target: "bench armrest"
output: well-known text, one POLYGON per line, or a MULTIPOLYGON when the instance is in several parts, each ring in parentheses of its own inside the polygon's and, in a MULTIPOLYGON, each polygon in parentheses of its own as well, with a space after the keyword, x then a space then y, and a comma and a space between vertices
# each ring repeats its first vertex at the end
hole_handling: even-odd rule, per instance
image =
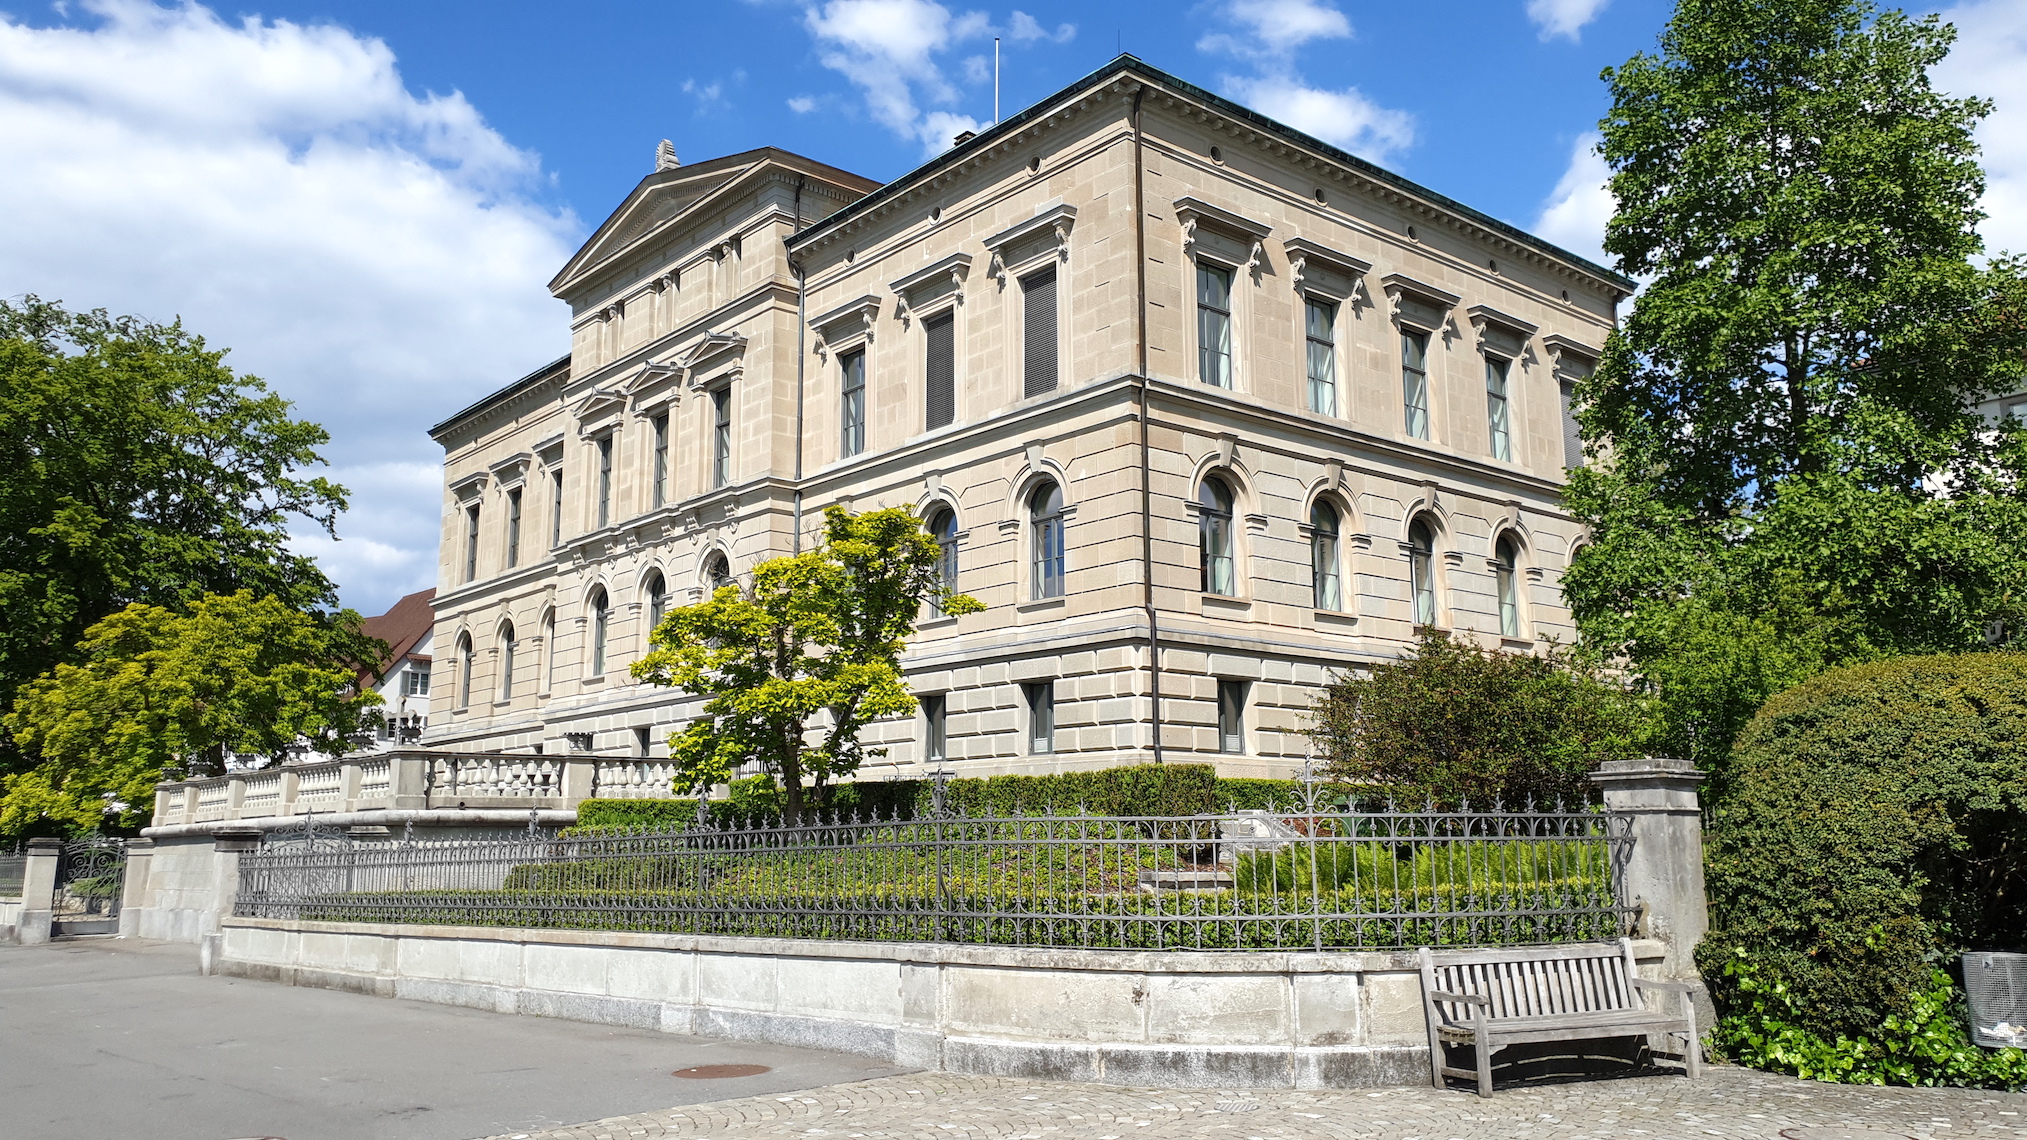
POLYGON ((1491 1004, 1489 998, 1481 995, 1438 991, 1430 991, 1427 996, 1432 999, 1442 1001, 1462 1002, 1487 1007, 1491 1004))
POLYGON ((1631 979, 1632 983, 1636 988, 1645 989, 1651 989, 1684 993, 1692 993, 1698 988, 1695 983, 1672 981, 1648 980, 1635 977, 1631 979))

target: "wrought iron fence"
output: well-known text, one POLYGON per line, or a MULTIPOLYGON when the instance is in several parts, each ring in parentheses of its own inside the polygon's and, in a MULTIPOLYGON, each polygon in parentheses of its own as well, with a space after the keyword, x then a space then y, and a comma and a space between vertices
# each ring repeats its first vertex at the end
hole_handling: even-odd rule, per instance
POLYGON ((17 849, 10 851, 0 851, 0 899, 16 899, 21 898, 25 874, 26 853, 17 849))
POLYGON ((486 839, 303 837, 243 855, 236 914, 251 917, 1093 948, 1237 950, 1384 950, 1426 945, 1525 944, 1610 938, 1629 932, 1632 914, 1618 886, 1631 839, 1627 818, 1595 810, 1437 812, 1320 807, 1312 801, 1299 809, 1185 817, 1026 816, 832 819, 796 827, 700 823, 678 831, 528 834, 486 839))

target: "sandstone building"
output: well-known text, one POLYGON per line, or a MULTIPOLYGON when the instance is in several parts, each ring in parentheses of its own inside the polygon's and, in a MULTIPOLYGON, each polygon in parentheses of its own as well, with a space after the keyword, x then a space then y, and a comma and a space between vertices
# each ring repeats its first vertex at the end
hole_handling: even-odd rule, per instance
POLYGON ((1327 674, 1397 654, 1422 622, 1523 649, 1572 633, 1557 583, 1580 531, 1558 504, 1565 465, 1581 462, 1567 410, 1569 384, 1593 364, 1630 280, 1126 56, 885 186, 771 147, 657 171, 645 179, 550 283, 573 312, 571 352, 433 428, 445 451, 445 514, 427 745, 438 748, 660 756, 690 706, 680 694, 632 683, 626 671, 664 610, 812 540, 827 505, 912 507, 945 544, 947 574, 989 608, 963 618, 925 616, 904 664, 924 710, 882 730, 890 753, 862 773, 1049 771, 1154 760, 1214 761, 1228 774, 1285 774, 1304 759, 1303 711, 1327 674))

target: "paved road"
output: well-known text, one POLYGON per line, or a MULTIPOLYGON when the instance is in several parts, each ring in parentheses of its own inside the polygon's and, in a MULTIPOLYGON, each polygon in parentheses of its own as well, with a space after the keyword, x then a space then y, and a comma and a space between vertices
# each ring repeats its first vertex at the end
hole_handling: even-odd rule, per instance
POLYGON ((234 1140, 250 1136, 301 1140, 446 1140, 549 1129, 578 1120, 850 1082, 904 1071, 872 1060, 782 1047, 725 1042, 199 975, 194 946, 102 939, 0 949, 0 1140, 234 1140), (767 1065, 768 1074, 727 1080, 676 1079, 673 1069, 725 1062, 767 1065))
POLYGON ((751 1097, 602 1120, 558 1130, 508 1133, 490 1140, 631 1140, 635 1138, 708 1137, 718 1140, 857 1140, 1429 1140, 1984 1140, 2027 1138, 2027 1095, 1932 1089, 1885 1089, 1817 1084, 1727 1067, 1712 1067, 1694 1084, 1679 1076, 1647 1076, 1499 1089, 1489 1101, 1468 1091, 1415 1088, 1305 1092, 1144 1090, 925 1073, 883 1078, 794 1094, 751 1097))

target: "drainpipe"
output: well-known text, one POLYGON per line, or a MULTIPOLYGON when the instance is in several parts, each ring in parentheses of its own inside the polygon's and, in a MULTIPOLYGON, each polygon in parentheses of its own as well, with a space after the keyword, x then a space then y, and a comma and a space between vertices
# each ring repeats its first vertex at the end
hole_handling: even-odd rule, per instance
POLYGON ((1143 603, 1147 624, 1147 642, 1150 677, 1150 724, 1154 763, 1163 764, 1161 668, 1158 619, 1153 582, 1150 442, 1149 438, 1148 343, 1146 271, 1147 262, 1142 119, 1142 102, 1147 89, 1143 84, 1136 90, 1132 104, 1135 234, 1136 241, 1138 442, 1140 463, 1143 583, 1143 603))
MULTIPOLYGON (((797 283, 796 368, 796 392, 792 552, 799 555, 802 551, 803 505, 803 457, 806 301, 806 284, 803 267, 791 257, 789 265, 797 283)), ((802 227, 801 197, 807 178, 799 175, 794 194, 795 229, 798 233, 802 227)))

